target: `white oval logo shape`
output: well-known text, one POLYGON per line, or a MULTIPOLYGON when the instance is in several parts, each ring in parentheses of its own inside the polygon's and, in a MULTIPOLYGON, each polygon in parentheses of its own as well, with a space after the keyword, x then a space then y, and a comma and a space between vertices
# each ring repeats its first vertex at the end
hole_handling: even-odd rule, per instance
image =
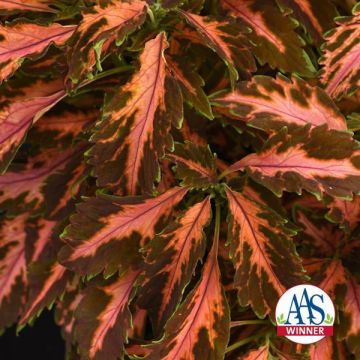
POLYGON ((277 335, 286 337, 293 342, 301 344, 309 344, 314 343, 322 339, 326 336, 333 336, 333 326, 335 318, 335 309, 332 301, 328 295, 321 289, 312 285, 298 285, 289 289, 282 295, 277 304, 276 313, 277 335))

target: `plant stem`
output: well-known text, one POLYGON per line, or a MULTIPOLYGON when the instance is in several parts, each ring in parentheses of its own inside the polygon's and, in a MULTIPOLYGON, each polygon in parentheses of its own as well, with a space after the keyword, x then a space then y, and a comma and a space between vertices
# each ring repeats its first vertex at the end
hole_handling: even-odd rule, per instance
POLYGON ((153 12, 150 8, 149 6, 147 9, 147 14, 148 14, 150 19, 153 26, 154 27, 158 26, 157 25, 157 21, 156 20, 153 12))
POLYGON ((263 332, 262 334, 257 334, 250 336, 235 343, 228 347, 227 348, 225 352, 226 353, 228 353, 250 342, 257 339, 258 338, 262 336, 263 336, 263 332))
POLYGON ((244 320, 242 321, 233 321, 230 326, 233 327, 248 325, 268 324, 270 323, 266 320, 244 320))
POLYGON ((91 79, 86 81, 79 86, 82 87, 87 85, 93 82, 103 78, 111 75, 125 72, 133 69, 135 67, 131 65, 125 65, 123 66, 117 67, 100 73, 96 75, 91 79))

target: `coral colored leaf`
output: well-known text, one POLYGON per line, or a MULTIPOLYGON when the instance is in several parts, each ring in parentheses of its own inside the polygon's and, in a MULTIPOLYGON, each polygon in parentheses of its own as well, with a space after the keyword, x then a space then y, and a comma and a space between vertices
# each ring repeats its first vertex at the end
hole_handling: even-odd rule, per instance
POLYGON ((261 63, 267 63, 273 68, 277 68, 286 72, 295 72, 305 76, 312 76, 315 70, 308 56, 302 47, 304 42, 295 31, 296 25, 286 12, 282 12, 272 0, 247 0, 243 1, 233 0, 221 0, 221 5, 229 14, 243 22, 253 30, 248 36, 254 44, 252 50, 255 54, 261 63))
POLYGON ((258 349, 252 350, 245 355, 246 356, 241 357, 241 360, 268 360, 270 353, 269 355, 269 350, 268 346, 263 346, 258 349))
POLYGON ((208 46, 220 56, 229 68, 230 78, 233 83, 238 79, 237 67, 248 74, 256 70, 256 67, 251 54, 247 48, 248 44, 245 36, 243 36, 239 30, 235 31, 227 28, 231 24, 226 21, 218 21, 214 19, 193 14, 189 12, 181 11, 182 14, 190 25, 195 28, 207 46, 208 46))
POLYGON ((133 287, 138 275, 138 271, 129 270, 127 273, 111 284, 104 286, 91 286, 85 290, 84 296, 80 302, 75 312, 76 323, 75 324, 75 330, 76 338, 79 344, 80 350, 86 359, 107 360, 115 360, 123 357, 124 353, 124 344, 127 339, 127 331, 131 324, 131 315, 128 306, 134 294, 133 287))
POLYGON ((161 332, 163 327, 174 311, 181 299, 185 286, 190 282, 196 266, 198 262, 204 255, 206 244, 203 229, 209 221, 211 212, 210 199, 207 198, 201 202, 194 205, 181 216, 177 221, 170 225, 147 246, 148 252, 146 260, 144 280, 141 285, 140 294, 139 305, 146 309, 150 309, 154 325, 157 333, 161 332))
POLYGON ((75 30, 75 26, 65 26, 55 23, 48 26, 44 26, 31 23, 17 23, 19 24, 4 26, 0 26, 0 82, 6 79, 11 75, 19 68, 26 57, 32 57, 39 56, 50 44, 63 45, 69 38, 75 30))
POLYGON ((59 82, 52 82, 47 84, 42 82, 25 89, 25 94, 12 98, 1 99, 5 102, 0 111, 0 174, 5 171, 15 155, 27 132, 31 125, 35 122, 47 111, 64 97, 65 93, 59 82))
POLYGON ((80 175, 83 170, 83 164, 78 164, 81 160, 84 147, 74 149, 68 149, 57 155, 57 157, 48 159, 46 155, 32 159, 27 169, 17 172, 10 171, 0 177, 0 185, 1 189, 0 198, 0 205, 2 210, 6 210, 9 216, 19 212, 32 210, 34 215, 38 212, 44 212, 48 218, 57 218, 59 212, 71 196, 70 191, 71 183, 80 175), (42 160, 43 166, 38 166, 42 160))
POLYGON ((212 120, 213 116, 209 100, 208 99, 202 88, 204 85, 204 81, 187 63, 179 56, 167 56, 166 60, 171 71, 174 77, 178 82, 181 88, 183 95, 187 102, 191 105, 202 114, 208 118, 212 120))
POLYGON ((54 12, 54 10, 48 6, 51 5, 51 1, 45 0, 1 0, 0 3, 0 10, 11 11, 20 11, 43 12, 54 12))
POLYGON ((28 303, 23 313, 19 322, 19 326, 25 325, 29 320, 37 315, 44 308, 51 303, 58 297, 62 295, 66 287, 67 282, 70 280, 71 276, 70 272, 66 270, 66 268, 56 262, 50 267, 47 273, 43 274, 41 280, 37 279, 37 287, 31 281, 29 282, 30 292, 28 303))
MULTIPOLYGON (((29 225, 27 229, 27 233, 25 253, 28 266, 28 292, 26 302, 22 311, 20 319, 18 322, 18 330, 37 317, 46 306, 51 306, 57 298, 63 294, 67 286, 73 278, 73 274, 57 262, 57 253, 62 244, 59 239, 59 233, 63 227, 56 221, 46 220, 42 218, 38 218, 29 225)), ((72 284, 77 284, 74 280, 72 284)), ((71 200, 67 199, 68 203, 71 200)))
POLYGON ((225 350, 229 337, 230 316, 227 302, 224 291, 220 282, 220 271, 217 260, 217 237, 215 234, 214 244, 209 254, 203 269, 202 276, 196 288, 191 291, 187 297, 167 323, 165 327, 165 333, 161 341, 154 344, 150 347, 151 351, 147 359, 152 360, 162 359, 162 360, 185 359, 191 360, 214 359, 223 359, 225 350))
POLYGON ((277 301, 286 289, 301 283, 305 279, 301 263, 291 238, 295 233, 286 227, 286 220, 282 218, 270 208, 257 202, 245 195, 234 191, 227 187, 226 192, 229 203, 229 235, 230 254, 236 269, 234 284, 238 289, 238 297, 242 306, 251 305, 258 316, 263 317, 269 314, 273 317, 277 301))
POLYGON ((334 338, 330 337, 325 337, 325 338, 314 344, 310 346, 309 354, 310 360, 322 360, 326 359, 341 360, 346 360, 346 355, 347 355, 345 351, 344 344, 335 340, 334 338))
POLYGON ((110 2, 104 6, 98 5, 86 10, 81 21, 74 34, 68 56, 69 58, 69 72, 67 76, 73 83, 77 83, 93 70, 94 65, 98 62, 101 71, 100 59, 103 52, 107 50, 110 44, 114 42, 119 45, 123 42, 128 35, 143 23, 146 13, 146 2, 139 0, 132 0, 128 1, 120 0, 122 1, 110 2))
POLYGON ((345 297, 346 289, 347 276, 346 275, 345 269, 340 260, 334 260, 330 261, 325 261, 318 272, 312 276, 313 283, 319 287, 329 295, 333 302, 340 306, 342 305, 344 297, 345 297))
POLYGON ((347 289, 346 296, 344 302, 344 310, 340 314, 339 336, 341 339, 345 339, 351 352, 354 353, 357 358, 360 357, 360 285, 356 281, 355 277, 350 277, 347 283, 347 289))
MULTIPOLYGON (((75 321, 74 313, 79 304, 84 296, 84 292, 78 292, 71 286, 67 286, 65 295, 61 299, 56 302, 55 320, 58 326, 60 326, 62 330, 62 335, 66 343, 66 353, 67 355, 71 352, 74 333, 74 329, 75 321)), ((76 357, 73 359, 77 359, 76 357)))
POLYGON ((360 6, 358 3, 353 10, 354 16, 342 17, 336 18, 337 25, 339 26, 325 34, 326 41, 323 48, 323 56, 320 60, 320 63, 323 67, 321 77, 321 81, 324 85, 327 92, 332 98, 338 99, 344 96, 349 95, 358 90, 360 83, 360 71, 359 67, 360 55, 360 6))
POLYGON ((194 187, 206 187, 216 182, 217 175, 216 170, 215 158, 209 148, 204 146, 195 144, 188 141, 184 144, 176 142, 174 152, 168 154, 167 156, 171 161, 176 163, 176 171, 177 177, 181 179, 183 185, 194 187))
POLYGON ((360 220, 360 196, 354 196, 353 200, 349 201, 336 199, 328 205, 329 211, 326 216, 329 220, 338 223, 342 224, 344 229, 348 232, 354 230, 357 225, 359 224, 360 220))
POLYGON ((278 195, 282 194, 283 190, 300 193, 303 188, 319 197, 325 194, 341 198, 348 198, 360 192, 360 152, 358 144, 354 141, 349 133, 328 130, 324 125, 310 130, 306 127, 290 135, 284 129, 270 139, 259 153, 248 155, 231 166, 225 173, 246 169, 251 177, 257 182, 265 186, 278 195))
POLYGON ((27 286, 27 276, 25 256, 26 221, 26 217, 23 215, 10 220, 2 220, 0 234, 1 242, 0 275, 0 329, 11 325, 18 317, 23 304, 23 299, 22 295, 27 286))
MULTIPOLYGON (((62 143, 66 140, 63 138, 72 136, 72 140, 78 136, 82 131, 87 129, 90 125, 94 123, 98 115, 98 111, 66 111, 61 113, 57 112, 54 114, 47 114, 40 119, 33 128, 33 132, 36 131, 36 133, 41 133, 41 136, 52 136, 54 141, 62 142, 62 143)), ((56 145, 53 141, 52 146, 56 145)), ((33 133, 31 137, 34 137, 33 133)))
POLYGON ((71 219, 71 225, 64 230, 63 238, 69 243, 60 252, 60 262, 67 267, 83 275, 100 273, 104 268, 106 273, 112 274, 119 268, 126 268, 133 263, 139 261, 138 247, 154 237, 157 223, 168 216, 171 212, 173 207, 183 198, 188 189, 176 187, 156 197, 145 199, 141 197, 120 197, 101 195, 90 199, 78 205, 77 212, 71 219))
POLYGON ((141 65, 139 70, 128 83, 124 85, 105 107, 103 118, 91 139, 95 144, 89 153, 89 161, 94 167, 94 172, 98 179, 99 186, 107 186, 118 192, 123 192, 132 195, 152 191, 154 181, 158 179, 159 173, 158 158, 163 156, 165 146, 171 149, 172 139, 169 133, 171 123, 178 128, 182 120, 182 100, 180 89, 168 72, 164 55, 164 51, 168 46, 165 33, 159 33, 156 38, 148 41, 140 58, 141 65))
POLYGON ((318 1, 316 0, 279 0, 279 3, 283 6, 293 11, 292 15, 300 22, 311 36, 313 40, 317 45, 323 42, 323 34, 334 26, 334 17, 338 14, 335 5, 329 0, 318 1))
POLYGON ((264 130, 269 133, 273 132, 285 125, 289 127, 302 126, 308 124, 315 126, 326 124, 329 129, 344 130, 347 128, 345 119, 336 106, 323 90, 318 87, 312 87, 299 78, 295 77, 291 80, 279 74, 276 79, 266 76, 254 76, 250 82, 240 82, 234 91, 221 95, 217 96, 211 101, 216 105, 228 108, 234 117, 246 122, 252 126, 264 130))

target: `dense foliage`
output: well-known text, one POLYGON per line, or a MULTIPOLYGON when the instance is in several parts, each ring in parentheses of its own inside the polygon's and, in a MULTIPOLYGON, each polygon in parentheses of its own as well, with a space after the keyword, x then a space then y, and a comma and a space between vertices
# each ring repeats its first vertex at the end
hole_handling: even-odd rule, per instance
POLYGON ((145 0, 0 0, 0 69, 1 89, 0 134, 0 329, 16 324, 19 331, 29 323, 33 323, 45 307, 55 307, 56 322, 62 327, 68 358, 105 360, 145 357, 150 360, 265 359, 360 359, 360 149, 357 132, 360 128, 359 78, 360 70, 360 5, 353 0, 145 0), (275 335, 274 312, 277 301, 288 287, 309 282, 325 290, 336 304, 336 334, 310 346, 299 346, 275 335))

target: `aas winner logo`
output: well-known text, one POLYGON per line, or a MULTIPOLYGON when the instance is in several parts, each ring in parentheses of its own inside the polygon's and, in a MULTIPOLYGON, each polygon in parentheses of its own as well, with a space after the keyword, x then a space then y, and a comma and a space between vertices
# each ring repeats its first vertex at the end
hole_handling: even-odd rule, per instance
POLYGON ((312 285, 300 285, 289 289, 282 295, 277 304, 276 311, 277 335, 286 337, 291 341, 302 344, 310 344, 318 341, 322 339, 326 336, 333 336, 333 327, 335 316, 335 311, 334 306, 329 296, 321 289, 312 285))

